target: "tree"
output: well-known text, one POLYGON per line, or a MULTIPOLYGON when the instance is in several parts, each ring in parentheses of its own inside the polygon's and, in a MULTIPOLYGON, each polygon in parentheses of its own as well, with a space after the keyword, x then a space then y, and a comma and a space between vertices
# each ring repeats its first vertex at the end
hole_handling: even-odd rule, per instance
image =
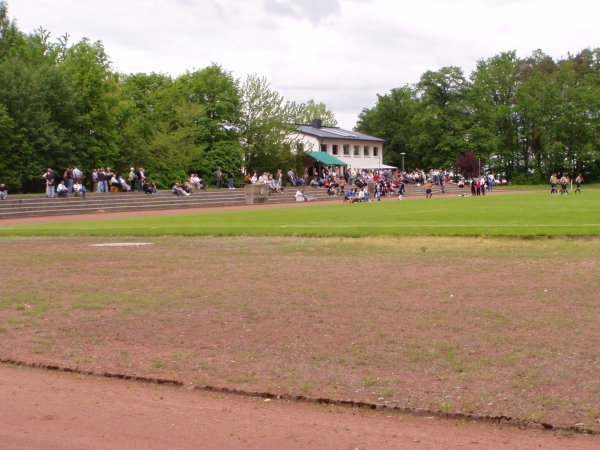
POLYGON ((241 176, 241 172, 239 169, 243 164, 243 151, 242 147, 238 142, 226 141, 222 141, 215 144, 211 152, 206 153, 203 162, 203 169, 201 173, 205 176, 205 181, 210 182, 214 181, 213 175, 219 166, 224 172, 232 168, 235 177, 239 179, 241 176))
POLYGON ((337 126, 337 121, 332 111, 328 110, 324 103, 316 103, 312 98, 305 103, 302 103, 294 106, 298 109, 297 110, 294 123, 299 124, 311 124, 313 119, 321 119, 323 127, 333 127, 337 126))
POLYGON ((244 151, 244 164, 247 169, 254 169, 260 172, 265 172, 275 173, 278 168, 290 166, 291 147, 295 145, 291 137, 295 130, 294 121, 298 112, 295 104, 286 102, 280 94, 270 89, 266 78, 250 74, 242 85, 240 93, 242 114, 240 119, 238 131, 244 151))
POLYGON ((446 167, 451 166, 457 153, 465 150, 468 144, 468 131, 470 118, 465 100, 465 95, 470 88, 468 81, 464 78, 462 70, 457 67, 445 67, 436 72, 427 71, 416 86, 420 97, 419 107, 412 121, 415 130, 409 144, 420 152, 424 167, 446 167))
POLYGON ((468 150, 466 153, 457 155, 457 160, 455 164, 455 168, 459 174, 466 178, 471 178, 480 175, 480 161, 476 153, 472 150, 468 150))
POLYGON ((389 94, 378 95, 376 105, 370 109, 363 109, 359 116, 355 131, 378 137, 387 141, 384 157, 384 163, 400 167, 402 163, 402 153, 406 153, 406 161, 407 167, 418 167, 422 165, 422 161, 412 147, 410 141, 414 133, 414 129, 412 121, 418 108, 418 101, 415 90, 406 84, 404 87, 392 89, 389 94))
POLYGON ((172 87, 173 81, 168 75, 153 74, 144 74, 120 75, 119 82, 118 102, 115 115, 115 123, 117 134, 117 147, 119 151, 118 157, 113 163, 117 170, 125 171, 132 166, 138 167, 143 166, 150 168, 153 161, 151 153, 152 142, 161 131, 161 118, 159 112, 160 108, 158 96, 164 90, 172 87))
POLYGON ((110 62, 101 41, 91 43, 86 38, 71 47, 67 47, 60 60, 59 66, 68 75, 77 100, 77 111, 79 116, 77 122, 78 133, 82 140, 79 161, 75 161, 89 169, 101 166, 109 165, 117 158, 118 152, 116 145, 117 136, 115 131, 114 120, 115 111, 118 104, 117 89, 118 77, 110 70, 110 62))
POLYGON ((8 5, 6 1, 2 0, 0 2, 0 58, 8 56, 17 43, 23 40, 23 35, 19 31, 15 21, 10 19, 8 13, 8 5))
POLYGON ((519 67, 520 63, 514 51, 498 54, 486 60, 478 60, 476 70, 471 74, 472 88, 469 93, 469 102, 473 111, 472 116, 473 122, 469 132, 469 146, 477 151, 478 155, 483 156, 485 163, 491 163, 493 171, 504 171, 509 170, 509 162, 514 151, 519 146, 518 117, 516 113, 517 97, 520 86, 519 67))
POLYGON ((232 74, 218 65, 214 64, 199 71, 184 74, 175 81, 175 86, 179 98, 186 98, 192 103, 205 107, 205 114, 199 123, 203 127, 204 133, 199 142, 206 144, 206 150, 211 152, 217 142, 224 141, 237 141, 236 127, 241 117, 239 90, 239 82, 233 78, 232 74))
MULTIPOLYGON (((0 177, 11 180, 11 188, 27 191, 43 188, 41 176, 47 167, 63 167, 75 161, 79 141, 76 128, 76 99, 67 76, 54 62, 50 56, 44 60, 23 60, 23 54, 39 54, 35 49, 27 50, 16 52, 9 56, 0 60, 0 104, 10 119, 10 131, 6 139, 12 151, 4 155, 0 177)), ((23 38, 20 45, 31 47, 39 45, 37 41, 23 38)))

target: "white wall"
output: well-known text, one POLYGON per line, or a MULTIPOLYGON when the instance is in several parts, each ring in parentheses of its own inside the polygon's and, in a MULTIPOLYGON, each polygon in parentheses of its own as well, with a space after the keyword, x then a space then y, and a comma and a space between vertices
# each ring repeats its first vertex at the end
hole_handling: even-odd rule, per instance
POLYGON ((379 142, 375 142, 354 140, 339 140, 331 138, 325 138, 322 140, 313 136, 298 133, 292 138, 299 139, 303 142, 305 151, 321 151, 321 144, 327 144, 327 153, 348 164, 349 168, 355 169, 359 169, 363 167, 383 164, 383 143, 379 142), (346 156, 343 154, 344 145, 349 145, 349 151, 350 155, 346 156), (378 157, 373 157, 373 147, 379 147, 378 157), (334 156, 332 152, 333 145, 338 145, 338 154, 334 156), (364 156, 364 145, 369 146, 369 156, 364 156), (359 146, 359 156, 354 156, 354 146, 359 146))

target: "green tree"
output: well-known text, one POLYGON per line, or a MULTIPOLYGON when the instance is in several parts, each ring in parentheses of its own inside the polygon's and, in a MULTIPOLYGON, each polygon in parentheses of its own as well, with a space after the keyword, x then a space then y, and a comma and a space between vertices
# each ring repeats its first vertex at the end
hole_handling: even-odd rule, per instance
POLYGON ((295 130, 294 122, 297 112, 297 108, 295 104, 284 101, 283 97, 275 91, 271 90, 266 78, 255 75, 249 75, 241 87, 240 93, 242 114, 239 123, 239 134, 244 151, 244 163, 247 170, 254 170, 274 173, 279 168, 295 167, 295 161, 291 150, 298 147, 292 137, 295 130))
POLYGON ((232 74, 218 65, 214 64, 197 72, 189 72, 181 76, 174 82, 179 98, 186 98, 192 103, 198 104, 205 108, 205 115, 199 123, 203 128, 203 134, 199 143, 206 144, 206 151, 212 151, 216 143, 223 141, 237 141, 236 127, 241 117, 239 90, 239 82, 233 78, 232 74))
POLYGON ((203 163, 203 169, 201 172, 207 182, 212 184, 214 181, 214 174, 219 166, 224 176, 229 169, 232 169, 237 180, 241 178, 242 174, 239 169, 243 164, 243 148, 238 142, 228 141, 222 141, 215 144, 212 151, 206 153, 203 163))
POLYGON ((326 105, 322 102, 316 103, 312 98, 305 103, 301 103, 293 106, 297 109, 294 122, 297 124, 311 124, 313 119, 321 119, 323 127, 335 127, 338 123, 332 111, 328 110, 326 105))
POLYGON ((0 58, 7 57, 16 46, 16 44, 23 40, 23 36, 20 32, 14 20, 11 21, 9 17, 8 5, 6 1, 2 0, 0 3, 0 58))
POLYGON ((116 144, 117 138, 114 122, 114 117, 118 103, 117 90, 118 77, 111 71, 109 59, 101 42, 90 43, 86 38, 72 46, 67 47, 60 59, 59 67, 66 73, 69 78, 77 100, 77 110, 78 114, 77 129, 82 142, 77 163, 89 169, 100 166, 110 165, 119 156, 116 144))
POLYGON ((520 85, 520 74, 519 67, 520 63, 515 51, 498 54, 488 60, 481 60, 477 62, 476 70, 471 74, 472 88, 469 92, 469 102, 473 110, 472 119, 472 125, 469 131, 469 146, 474 149, 485 162, 491 164, 492 171, 509 171, 513 153, 519 145, 519 124, 516 112, 517 96, 520 85))
POLYGON ((378 95, 376 105, 369 109, 365 108, 360 114, 355 130, 362 133, 378 137, 387 141, 384 154, 384 163, 400 167, 402 163, 402 153, 406 154, 405 167, 415 167, 422 166, 422 161, 409 143, 414 133, 412 121, 418 108, 418 101, 415 90, 406 84, 404 87, 392 89, 389 94, 378 95))
POLYGON ((416 86, 420 97, 419 107, 412 121, 414 128, 414 134, 410 141, 411 146, 420 152, 424 167, 452 167, 458 153, 463 152, 467 149, 469 137, 468 133, 470 117, 465 99, 465 95, 470 88, 469 82, 464 78, 462 70, 457 67, 445 67, 436 72, 428 71, 422 75, 420 81, 416 86))

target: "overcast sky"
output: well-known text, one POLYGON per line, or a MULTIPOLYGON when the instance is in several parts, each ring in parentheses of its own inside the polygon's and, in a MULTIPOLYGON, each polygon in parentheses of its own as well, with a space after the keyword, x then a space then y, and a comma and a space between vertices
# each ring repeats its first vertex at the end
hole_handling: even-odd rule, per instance
POLYGON ((213 62, 220 64, 240 79, 254 73, 267 77, 272 87, 289 100, 303 102, 311 98, 324 103, 335 113, 341 127, 352 129, 360 111, 375 104, 377 93, 383 94, 396 87, 417 82, 423 72, 451 65, 460 66, 468 77, 478 59, 486 59, 504 51, 515 50, 523 58, 538 48, 556 59, 586 48, 600 47, 598 20, 600 16, 600 0, 422 0, 416 1, 394 0, 38 0, 8 0, 10 16, 16 19, 21 30, 29 32, 41 26, 52 33, 54 39, 68 32, 73 42, 85 37, 103 42, 115 69, 125 73, 138 72, 161 72, 176 76, 186 71, 205 67, 213 62))

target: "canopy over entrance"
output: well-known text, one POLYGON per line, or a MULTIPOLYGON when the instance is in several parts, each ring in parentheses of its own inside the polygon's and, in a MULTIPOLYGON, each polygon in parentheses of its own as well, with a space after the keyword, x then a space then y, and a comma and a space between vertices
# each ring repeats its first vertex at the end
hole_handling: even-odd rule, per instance
POLYGON ((303 157, 303 162, 305 166, 309 165, 320 164, 327 166, 346 166, 348 164, 327 153, 318 151, 319 152, 311 152, 307 153, 307 155, 303 157))
POLYGON ((348 164, 325 152, 310 152, 302 157, 302 162, 305 169, 308 173, 308 179, 319 178, 323 172, 325 166, 332 168, 337 175, 342 176, 346 169, 347 165, 348 164))

